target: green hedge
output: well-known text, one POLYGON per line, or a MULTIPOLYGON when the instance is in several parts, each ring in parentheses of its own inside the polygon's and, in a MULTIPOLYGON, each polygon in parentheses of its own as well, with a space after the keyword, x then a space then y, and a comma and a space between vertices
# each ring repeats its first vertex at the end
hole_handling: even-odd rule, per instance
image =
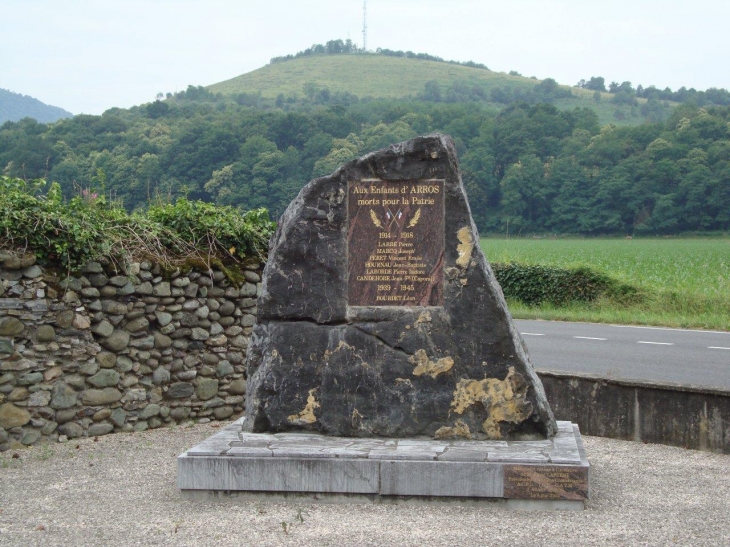
POLYGON ((146 212, 130 214, 117 203, 107 202, 101 193, 84 190, 70 200, 63 200, 59 186, 54 182, 44 194, 45 180, 29 181, 0 176, 0 249, 35 253, 40 261, 54 263, 73 271, 88 261, 103 258, 119 261, 150 259, 169 267, 180 266, 191 263, 209 266, 213 263, 234 264, 250 256, 266 254, 269 238, 274 228, 265 209, 243 212, 236 209, 182 198, 173 203, 152 204, 146 212))
POLYGON ((545 302, 560 306, 575 302, 589 302, 605 297, 619 301, 642 298, 638 289, 629 285, 623 284, 603 273, 584 267, 570 269, 539 265, 527 265, 516 263, 493 263, 492 268, 496 278, 500 284, 506 298, 516 299, 528 305, 538 305, 545 302))

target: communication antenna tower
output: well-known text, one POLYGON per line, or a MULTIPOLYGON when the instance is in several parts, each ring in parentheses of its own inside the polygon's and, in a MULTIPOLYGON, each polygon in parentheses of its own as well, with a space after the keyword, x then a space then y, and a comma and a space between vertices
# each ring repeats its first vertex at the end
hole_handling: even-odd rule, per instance
POLYGON ((364 0, 363 7, 363 25, 362 29, 363 39, 363 51, 367 51, 367 0, 364 0))

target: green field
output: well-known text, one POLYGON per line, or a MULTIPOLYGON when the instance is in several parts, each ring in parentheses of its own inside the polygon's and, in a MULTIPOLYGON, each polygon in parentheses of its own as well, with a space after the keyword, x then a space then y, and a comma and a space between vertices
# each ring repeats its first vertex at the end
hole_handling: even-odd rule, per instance
POLYGON ((550 306, 528 307, 510 300, 510 309, 514 317, 671 326, 676 327, 730 330, 730 238, 662 239, 512 239, 482 238, 482 248, 490 262, 514 262, 565 267, 588 266, 641 289, 646 296, 642 302, 620 304, 604 301, 560 307, 550 306))
MULTIPOLYGON (((206 87, 210 92, 228 95, 239 93, 258 94, 265 98, 274 99, 280 94, 301 98, 306 96, 305 85, 314 83, 317 88, 327 87, 331 92, 348 92, 360 98, 366 97, 389 99, 413 98, 423 93, 426 82, 434 80, 438 82, 444 92, 456 81, 481 86, 488 94, 494 87, 525 88, 532 89, 540 80, 488 70, 441 62, 370 54, 361 55, 315 55, 267 65, 251 72, 206 87)), ((556 100, 556 106, 563 110, 584 107, 593 109, 597 114, 601 124, 637 125, 647 120, 636 109, 626 105, 616 105, 611 102, 612 95, 603 92, 601 102, 593 101, 594 91, 578 88, 570 88, 575 98, 556 100), (617 111, 622 112, 622 120, 617 120, 613 114, 617 111)), ((501 109, 504 105, 488 102, 482 104, 501 109)), ((646 99, 638 99, 638 105, 645 103, 646 99)))

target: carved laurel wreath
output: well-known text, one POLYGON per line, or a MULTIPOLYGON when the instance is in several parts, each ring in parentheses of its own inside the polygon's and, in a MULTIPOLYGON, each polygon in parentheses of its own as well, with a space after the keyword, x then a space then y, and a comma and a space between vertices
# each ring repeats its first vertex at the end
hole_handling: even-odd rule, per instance
POLYGON ((419 208, 415 213, 413 217, 407 226, 407 228, 411 228, 417 225, 420 219, 421 213, 421 209, 419 208))
POLYGON ((382 224, 378 218, 375 212, 371 208, 370 212, 370 216, 374 225, 379 228, 384 228, 382 224))

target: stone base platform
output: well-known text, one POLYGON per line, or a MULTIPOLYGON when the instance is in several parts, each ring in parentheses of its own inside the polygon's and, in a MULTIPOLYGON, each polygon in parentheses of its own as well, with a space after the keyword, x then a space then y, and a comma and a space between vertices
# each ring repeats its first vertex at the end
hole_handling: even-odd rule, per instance
POLYGON ((186 498, 210 500, 233 496, 275 501, 288 500, 327 501, 347 503, 368 502, 380 503, 433 502, 473 503, 477 501, 501 501, 509 507, 533 509, 582 509, 589 496, 589 465, 577 425, 558 421, 558 433, 553 439, 533 441, 483 441, 332 437, 310 433, 251 433, 242 431, 242 418, 178 457, 178 487, 186 498))

